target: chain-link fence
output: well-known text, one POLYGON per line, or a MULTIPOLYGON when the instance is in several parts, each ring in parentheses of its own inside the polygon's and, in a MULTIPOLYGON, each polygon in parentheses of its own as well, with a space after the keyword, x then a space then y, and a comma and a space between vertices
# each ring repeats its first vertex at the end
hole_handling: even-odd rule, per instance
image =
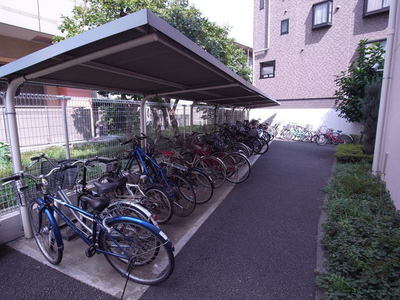
MULTIPOLYGON (((83 159, 98 156, 114 156, 121 149, 120 142, 140 133, 140 102, 131 100, 101 99, 96 99, 80 97, 70 97, 35 94, 22 94, 16 98, 16 111, 23 166, 27 167, 31 163, 30 158, 42 152, 48 157, 55 160, 65 160, 69 154, 71 158, 83 159)), ((243 120, 245 115, 243 110, 235 110, 233 114, 232 108, 217 108, 211 106, 174 103, 160 103, 148 102, 145 107, 147 135, 154 139, 159 136, 173 136, 177 134, 186 135, 194 131, 203 132, 209 132, 213 130, 215 124, 233 123, 237 120, 243 120)), ((0 94, 0 178, 12 174, 12 165, 8 144, 8 138, 4 107, 4 94, 0 94)), ((17 204, 14 194, 9 186, 0 187, 0 216, 15 209, 17 204)))

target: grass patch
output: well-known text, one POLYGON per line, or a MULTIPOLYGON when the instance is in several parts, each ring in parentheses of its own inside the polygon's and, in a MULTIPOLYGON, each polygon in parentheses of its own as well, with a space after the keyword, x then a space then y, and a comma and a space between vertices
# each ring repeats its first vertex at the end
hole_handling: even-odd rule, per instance
POLYGON ((361 144, 341 144, 337 146, 335 155, 337 159, 338 162, 348 163, 355 162, 359 162, 363 161, 372 162, 373 156, 371 155, 364 154, 361 144))
POLYGON ((322 242, 325 249, 327 258, 326 267, 326 272, 318 276, 317 281, 318 286, 324 290, 326 299, 400 299, 400 215, 396 210, 384 185, 379 179, 371 175, 369 171, 371 167, 369 163, 350 163, 344 164, 338 163, 334 177, 327 189, 328 195, 328 203, 326 208, 327 220, 324 226, 325 234, 322 242))

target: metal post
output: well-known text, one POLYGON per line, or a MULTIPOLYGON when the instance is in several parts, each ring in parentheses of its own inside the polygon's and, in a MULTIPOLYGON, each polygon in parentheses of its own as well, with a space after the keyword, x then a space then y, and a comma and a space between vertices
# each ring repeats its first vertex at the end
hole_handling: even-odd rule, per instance
POLYGON ((214 129, 216 129, 217 121, 218 106, 219 105, 215 105, 214 112, 214 122, 213 126, 214 124, 214 129))
MULTIPOLYGON (((22 76, 9 82, 7 89, 5 101, 5 115, 7 119, 7 123, 9 132, 10 144, 12 157, 13 169, 14 173, 18 173, 22 170, 22 166, 20 148, 17 121, 15 107, 15 96, 17 89, 25 80, 22 76)), ((30 221, 28 211, 24 197, 21 197, 20 211, 24 233, 26 238, 32 238, 32 233, 30 225, 30 221)))
MULTIPOLYGON (((147 98, 145 97, 141 100, 140 111, 140 133, 143 133, 145 136, 147 132, 146 125, 146 104, 147 98)), ((146 139, 143 139, 141 142, 141 147, 144 149, 146 149, 146 139)))
POLYGON ((183 135, 185 141, 186 139, 186 105, 183 105, 183 135))
POLYGON ((190 105, 190 131, 193 132, 193 105, 194 104, 190 105))
POLYGON ((67 97, 60 97, 60 98, 62 105, 62 114, 64 129, 64 137, 65 147, 66 159, 70 159, 70 152, 69 133, 68 129, 67 110, 67 102, 69 98, 67 97))
POLYGON ((95 138, 96 136, 95 126, 95 122, 93 106, 93 99, 90 99, 90 118, 91 132, 92 138, 95 138))
POLYGON ((235 124, 235 114, 234 110, 235 112, 235 107, 232 107, 232 112, 231 123, 232 125, 235 124))
POLYGON ((250 120, 250 109, 247 109, 247 120, 251 121, 250 120))

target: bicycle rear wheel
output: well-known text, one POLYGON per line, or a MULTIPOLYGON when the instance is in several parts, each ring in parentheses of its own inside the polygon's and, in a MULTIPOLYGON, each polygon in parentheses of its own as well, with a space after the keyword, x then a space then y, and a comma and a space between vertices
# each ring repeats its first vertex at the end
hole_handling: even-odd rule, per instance
POLYGON ((146 197, 142 202, 142 206, 143 205, 153 213, 156 217, 159 224, 165 224, 170 220, 173 215, 173 207, 172 203, 170 199, 164 191, 156 187, 148 187, 144 193, 146 197))
POLYGON ((185 217, 193 213, 196 206, 196 195, 192 186, 187 180, 180 176, 173 174, 175 175, 168 176, 168 181, 171 185, 174 191, 175 198, 173 202, 173 213, 181 217, 185 217))
POLYGON ((226 179, 226 167, 222 160, 216 157, 210 156, 206 156, 201 158, 200 159, 196 165, 196 167, 199 167, 203 169, 206 173, 212 179, 215 188, 222 186, 226 179))
POLYGON ((155 227, 144 222, 130 218, 125 218, 108 222, 107 226, 111 228, 110 232, 101 231, 99 238, 99 245, 101 250, 106 251, 104 255, 113 268, 123 276, 137 283, 148 285, 154 285, 164 281, 172 274, 174 267, 174 261, 173 248, 170 242, 165 235, 155 227))
POLYGON ((229 153, 222 159, 225 164, 227 168, 227 179, 229 182, 236 183, 241 183, 247 180, 249 177, 251 170, 251 166, 249 160, 243 155, 239 153, 229 153))
POLYGON ((207 202, 212 198, 214 191, 214 185, 211 178, 204 172, 200 169, 194 168, 190 168, 187 173, 184 174, 188 177, 186 177, 191 184, 196 194, 196 203, 198 204, 202 204, 207 202))
POLYGON ((33 237, 39 249, 43 255, 50 263, 54 265, 58 265, 61 261, 63 256, 63 248, 61 235, 55 220, 50 211, 46 208, 41 208, 41 205, 34 201, 29 206, 29 215, 31 224, 31 228, 33 233, 33 237))
POLYGON ((341 134, 339 137, 342 143, 347 144, 353 143, 353 138, 350 136, 345 134, 341 134))

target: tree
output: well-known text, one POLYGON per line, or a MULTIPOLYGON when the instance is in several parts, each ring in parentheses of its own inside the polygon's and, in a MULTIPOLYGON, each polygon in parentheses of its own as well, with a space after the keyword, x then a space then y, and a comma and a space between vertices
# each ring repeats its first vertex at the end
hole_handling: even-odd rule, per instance
MULTIPOLYGON (((58 27, 65 36, 57 36, 53 39, 56 42, 75 35, 131 13, 144 8, 148 8, 168 22, 171 25, 184 34, 194 42, 214 56, 243 78, 249 81, 251 72, 247 65, 247 59, 243 50, 239 48, 234 44, 234 40, 228 37, 229 31, 229 27, 223 26, 219 26, 202 15, 200 11, 192 5, 189 5, 188 0, 87 0, 84 7, 79 6, 75 6, 71 16, 63 16, 61 25, 58 27)), ((160 103, 159 109, 161 109, 164 120, 164 124, 169 125, 177 132, 177 122, 175 118, 175 111, 179 98, 168 109, 164 104, 171 104, 171 98, 158 98, 151 101, 160 103)), ((152 109, 154 119, 160 120, 156 109, 152 109)), ((159 126, 154 121, 153 126, 159 126)), ((121 96, 125 98, 130 98, 125 95, 121 96)), ((155 127, 153 128, 158 132, 159 130, 155 127)))
POLYGON ((362 107, 365 96, 366 87, 372 82, 377 80, 381 82, 382 76, 382 72, 377 72, 377 69, 382 69, 384 61, 384 50, 377 42, 371 46, 367 47, 367 40, 361 40, 356 51, 356 60, 351 63, 347 70, 342 72, 336 79, 335 82, 339 89, 335 91, 337 109, 340 113, 339 115, 351 122, 362 122, 363 118, 362 107))

